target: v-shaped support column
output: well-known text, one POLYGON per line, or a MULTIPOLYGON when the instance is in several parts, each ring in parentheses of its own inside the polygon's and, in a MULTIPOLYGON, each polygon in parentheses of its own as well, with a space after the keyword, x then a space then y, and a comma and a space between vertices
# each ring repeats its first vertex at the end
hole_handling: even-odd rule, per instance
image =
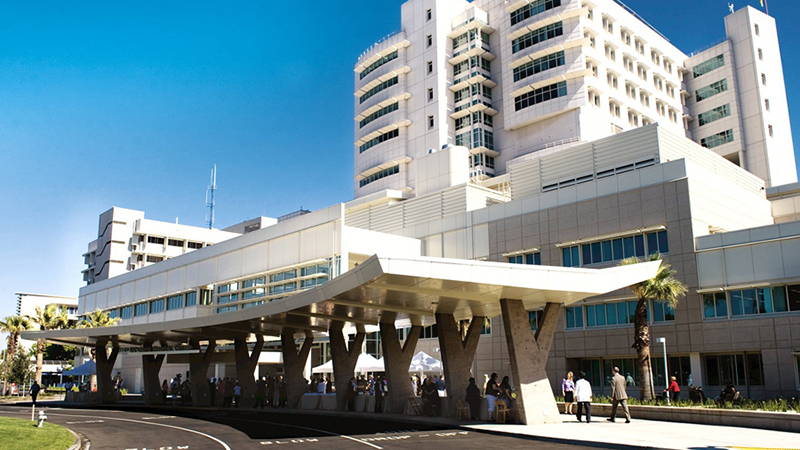
POLYGON ((193 348, 197 347, 200 352, 189 356, 191 388, 191 394, 193 406, 210 406, 210 394, 208 380, 207 376, 210 363, 216 347, 216 343, 215 339, 209 339, 207 348, 204 352, 200 348, 199 341, 193 339, 190 343, 193 348))
POLYGON ((303 377, 303 371, 307 360, 314 340, 313 333, 307 332, 303 343, 298 353, 294 336, 297 330, 292 328, 284 328, 281 333, 282 351, 284 367, 284 382, 286 382, 288 407, 296 409, 302 396, 307 390, 307 384, 303 377))
POLYGON ((466 333, 463 337, 452 314, 435 313, 438 335, 448 397, 450 398, 448 416, 455 417, 456 411, 456 404, 455 399, 463 399, 468 385, 468 381, 471 376, 471 368, 479 340, 485 317, 473 317, 466 333))
POLYGON ((95 344, 97 380, 98 392, 102 403, 115 403, 114 386, 112 382, 112 373, 115 362, 119 352, 119 345, 116 343, 112 343, 112 348, 109 353, 106 348, 108 340, 98 340, 95 344))
POLYGON ((348 385, 349 380, 354 374, 355 367, 362 348, 365 337, 365 330, 363 325, 357 325, 357 332, 354 339, 350 344, 349 349, 343 334, 343 329, 344 323, 340 321, 334 321, 330 323, 329 331, 329 335, 333 365, 334 376, 335 380, 337 409, 341 411, 345 411, 347 399, 348 385))
POLYGON ((401 347, 394 323, 394 314, 384 312, 383 319, 388 321, 379 323, 388 391, 388 413, 403 413, 408 398, 414 396, 409 376, 410 363, 413 356, 422 327, 418 325, 412 326, 404 343, 401 347))
POLYGON ((501 299, 500 304, 512 370, 516 386, 517 404, 520 419, 528 425, 562 422, 545 368, 553 340, 557 319, 561 307, 561 303, 547 303, 542 318, 534 335, 531 331, 528 315, 521 300, 513 299, 501 299))
POLYGON ((254 373, 263 348, 264 341, 263 336, 257 334, 255 344, 251 353, 248 349, 246 338, 236 338, 234 341, 234 349, 236 361, 236 371, 238 381, 243 391, 242 405, 246 406, 252 406, 254 402, 256 387, 255 377, 254 373))
MULTIPOLYGON (((165 358, 163 353, 158 355, 142 355, 144 390, 144 399, 146 405, 162 405, 165 401, 160 387, 161 383, 159 379, 159 373, 165 358)), ((152 342, 146 342, 143 347, 151 347, 155 344, 152 342)))

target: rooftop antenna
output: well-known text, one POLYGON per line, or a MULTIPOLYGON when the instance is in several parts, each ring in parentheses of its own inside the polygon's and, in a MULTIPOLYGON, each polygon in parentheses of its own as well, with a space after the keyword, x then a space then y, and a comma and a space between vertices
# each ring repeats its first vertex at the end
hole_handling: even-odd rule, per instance
POLYGON ((214 208, 215 204, 214 197, 215 191, 217 190, 216 181, 216 163, 211 172, 210 183, 207 189, 206 194, 206 207, 208 208, 208 212, 206 216, 206 224, 210 230, 212 229, 214 224, 214 208))
POLYGON ((731 14, 734 13, 734 4, 732 3, 728 3, 728 8, 731 14))

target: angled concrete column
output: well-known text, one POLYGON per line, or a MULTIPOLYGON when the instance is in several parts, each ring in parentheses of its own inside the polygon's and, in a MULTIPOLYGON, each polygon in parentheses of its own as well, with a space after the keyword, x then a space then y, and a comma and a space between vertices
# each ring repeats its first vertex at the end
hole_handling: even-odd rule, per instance
POLYGON ((551 386, 548 379, 545 368, 553 338, 556 324, 561 305, 557 303, 548 303, 545 307, 543 315, 535 335, 531 331, 528 315, 521 300, 513 299, 501 299, 500 302, 512 371, 516 385, 517 403, 520 420, 527 425, 555 423, 562 423, 551 386))
POLYGON ((394 323, 394 314, 384 312, 382 318, 388 321, 379 323, 388 391, 388 412, 395 413, 403 413, 408 398, 414 395, 409 376, 409 368, 422 327, 418 325, 412 326, 403 346, 401 346, 394 323))
POLYGON ((264 340, 262 335, 256 335, 256 341, 252 352, 250 352, 245 338, 234 338, 234 349, 236 365, 236 372, 238 381, 243 391, 243 395, 241 401, 243 406, 252 406, 255 400, 256 384, 254 373, 263 348, 264 340))
MULTIPOLYGON (((146 405, 162 405, 165 403, 161 388, 161 382, 159 379, 159 373, 165 358, 163 353, 158 355, 142 355, 143 376, 144 386, 144 399, 146 405)), ((143 347, 151 347, 155 344, 152 342, 146 342, 143 347)))
POLYGON ((284 380, 287 390, 287 399, 288 407, 293 408, 297 407, 302 396, 307 390, 307 384, 303 377, 303 370, 310 353, 314 338, 312 332, 306 332, 306 337, 299 351, 297 349, 294 336, 297 330, 292 328, 286 328, 281 332, 282 351, 284 367, 284 380))
POLYGON ((112 380, 112 373, 115 362, 119 352, 119 345, 112 342, 112 347, 109 353, 106 347, 109 341, 105 340, 98 340, 95 344, 97 383, 99 396, 102 403, 114 403, 116 399, 114 391, 114 386, 112 380))
POLYGON ((456 404, 455 399, 464 400, 471 373, 471 368, 479 340, 485 317, 473 317, 467 332, 463 338, 453 315, 437 313, 435 316, 437 325, 439 343, 441 352, 448 398, 450 398, 448 416, 455 417, 456 413, 456 404))
POLYGON ((343 334, 343 329, 344 323, 340 321, 334 321, 330 323, 329 332, 329 337, 333 362, 334 380, 336 391, 336 395, 337 409, 341 411, 346 409, 349 378, 353 377, 356 363, 361 351, 365 336, 364 325, 357 325, 357 332, 353 342, 348 349, 346 340, 343 334))
POLYGON ((216 341, 209 338, 207 347, 205 351, 201 351, 199 341, 193 340, 189 343, 193 348, 197 348, 201 352, 189 355, 191 390, 192 402, 194 406, 210 406, 210 395, 207 375, 211 360, 216 347, 216 341))

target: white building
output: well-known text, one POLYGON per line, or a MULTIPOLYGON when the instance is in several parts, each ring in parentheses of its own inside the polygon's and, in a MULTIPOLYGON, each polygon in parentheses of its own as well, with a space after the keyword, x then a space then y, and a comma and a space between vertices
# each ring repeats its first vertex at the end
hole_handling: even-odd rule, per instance
POLYGON ((478 181, 508 173, 508 162, 526 153, 593 140, 657 122, 665 129, 689 137, 764 179, 769 186, 797 181, 780 56, 774 19, 748 6, 725 18, 726 40, 712 48, 689 57, 627 7, 615 0, 522 0, 515 3, 495 0, 411 0, 402 5, 401 31, 376 43, 361 55, 355 67, 355 197, 361 197, 387 188, 423 195, 427 190, 420 182, 419 157, 451 143, 470 148, 471 179, 478 181))
MULTIPOLYGON (((82 271, 84 280, 89 284, 106 279, 162 261, 236 236, 247 231, 243 225, 241 232, 224 231, 172 223, 146 219, 142 211, 113 207, 100 215, 97 239, 89 243, 87 252, 83 256, 87 268, 82 271)), ((262 222, 271 223, 268 218, 263 218, 256 223, 260 227, 262 222)))

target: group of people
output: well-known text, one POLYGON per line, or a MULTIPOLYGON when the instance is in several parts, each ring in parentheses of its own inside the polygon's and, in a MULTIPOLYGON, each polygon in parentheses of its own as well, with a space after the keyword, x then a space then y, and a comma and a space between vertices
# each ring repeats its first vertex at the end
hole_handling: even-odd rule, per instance
POLYGON ((313 376, 309 383, 309 387, 308 392, 313 393, 325 394, 329 394, 335 392, 335 388, 328 378, 320 376, 313 376))
MULTIPOLYGON (((570 371, 562 381, 562 394, 565 404, 565 414, 572 414, 572 405, 577 404, 576 418, 581 423, 585 414, 586 423, 591 423, 591 401, 593 397, 592 387, 584 371, 579 372, 577 382, 573 378, 573 372, 570 371)), ((626 378, 621 375, 618 367, 614 367, 612 376, 610 381, 612 406, 611 415, 607 420, 611 422, 615 422, 618 405, 621 406, 625 416, 625 423, 630 423, 630 414, 627 403, 627 398, 626 385, 628 384, 626 378)))
POLYGON ((173 407, 175 406, 180 398, 180 404, 185 405, 191 402, 191 382, 189 378, 189 372, 188 372, 185 380, 182 379, 182 375, 179 373, 169 381, 165 379, 161 386, 162 395, 165 401, 171 397, 173 407))
POLYGON ((388 384, 386 379, 380 375, 376 376, 370 375, 367 378, 362 375, 357 377, 351 377, 348 382, 347 395, 347 409, 350 411, 356 411, 356 400, 358 396, 369 395, 375 397, 375 412, 383 412, 383 401, 388 393, 388 384))

